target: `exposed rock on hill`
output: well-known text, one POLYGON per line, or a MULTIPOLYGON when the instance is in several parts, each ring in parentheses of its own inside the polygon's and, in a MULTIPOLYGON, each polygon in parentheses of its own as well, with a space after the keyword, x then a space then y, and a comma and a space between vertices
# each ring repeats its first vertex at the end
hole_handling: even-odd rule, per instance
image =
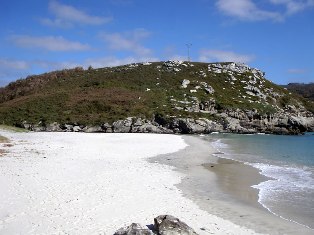
POLYGON ((214 132, 255 133, 260 132, 282 134, 298 134, 308 131, 314 130, 314 103, 290 92, 283 88, 272 83, 265 78, 265 73, 257 69, 238 63, 194 63, 178 61, 167 61, 155 63, 141 63, 115 67, 85 70, 81 68, 53 72, 26 78, 12 83, 0 90, 0 121, 5 124, 19 126, 36 131, 130 132, 177 133, 207 133, 214 132))

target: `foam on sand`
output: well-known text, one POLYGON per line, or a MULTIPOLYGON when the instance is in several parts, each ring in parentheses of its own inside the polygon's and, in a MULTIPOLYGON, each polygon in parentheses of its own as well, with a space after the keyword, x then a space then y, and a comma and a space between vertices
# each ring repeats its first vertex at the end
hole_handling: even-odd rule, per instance
POLYGON ((8 137, 13 145, 5 156, 0 158, 0 234, 111 234, 122 226, 135 222, 147 225, 153 223, 153 218, 161 214, 172 214, 188 224, 200 234, 255 234, 254 232, 212 215, 201 209, 190 199, 183 197, 182 192, 175 185, 181 182, 184 173, 173 171, 173 167, 156 163, 149 163, 145 159, 162 154, 173 153, 187 146, 181 136, 171 135, 136 134, 92 134, 70 133, 15 133, 0 131, 0 135, 8 137))

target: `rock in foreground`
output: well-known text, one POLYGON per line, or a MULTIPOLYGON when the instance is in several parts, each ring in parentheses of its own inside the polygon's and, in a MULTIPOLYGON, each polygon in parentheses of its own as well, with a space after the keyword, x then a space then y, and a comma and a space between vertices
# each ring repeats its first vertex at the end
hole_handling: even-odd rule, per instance
POLYGON ((130 225, 126 227, 121 228, 114 233, 114 235, 148 235, 152 234, 165 235, 197 235, 197 233, 190 227, 187 224, 175 217, 170 215, 159 215, 158 217, 154 218, 154 224, 153 231, 150 230, 142 227, 141 225, 137 223, 133 223, 130 225))
POLYGON ((154 219, 154 230, 159 232, 158 233, 158 234, 163 235, 172 235, 176 234, 185 235, 196 235, 197 233, 190 227, 185 223, 181 221, 177 218, 173 216, 169 215, 161 215, 155 218, 154 219))
POLYGON ((115 235, 150 235, 154 234, 148 229, 143 228, 140 224, 136 223, 132 223, 132 224, 126 227, 123 227, 118 230, 113 234, 115 235))

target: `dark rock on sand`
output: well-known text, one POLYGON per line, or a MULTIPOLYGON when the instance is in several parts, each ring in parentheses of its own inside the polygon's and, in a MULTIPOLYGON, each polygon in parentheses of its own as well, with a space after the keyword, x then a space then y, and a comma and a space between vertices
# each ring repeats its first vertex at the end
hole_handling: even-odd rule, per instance
POLYGON ((154 230, 158 232, 158 234, 163 235, 172 235, 176 234, 181 235, 196 235, 197 233, 190 227, 187 224, 175 217, 170 215, 161 215, 155 218, 154 219, 154 230))
POLYGON ((118 230, 113 234, 116 235, 150 235, 154 234, 163 235, 197 235, 197 233, 190 227, 187 224, 175 217, 170 215, 159 215, 158 217, 154 218, 154 224, 152 228, 150 227, 153 231, 150 230, 146 228, 143 228, 140 224, 136 223, 132 223, 132 224, 126 227, 123 227, 118 230))
POLYGON ((113 234, 115 235, 153 235, 153 232, 148 229, 142 227, 140 224, 136 223, 132 223, 132 224, 126 227, 123 227, 118 230, 113 234))

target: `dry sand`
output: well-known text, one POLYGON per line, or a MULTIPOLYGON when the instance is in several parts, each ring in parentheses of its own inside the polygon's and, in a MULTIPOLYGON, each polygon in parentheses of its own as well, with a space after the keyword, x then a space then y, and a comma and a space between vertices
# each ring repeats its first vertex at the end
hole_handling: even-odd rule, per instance
MULTIPOLYGON (((143 225, 151 225, 154 217, 161 214, 171 214, 186 222, 200 234, 257 234, 252 230, 241 227, 229 221, 210 214, 206 210, 199 207, 186 192, 174 185, 190 182, 181 180, 186 176, 184 172, 175 171, 173 166, 166 165, 147 161, 147 159, 165 153, 169 158, 177 152, 182 156, 182 165, 186 159, 183 155, 187 145, 181 136, 171 135, 136 134, 93 134, 71 133, 14 133, 0 130, 0 135, 8 137, 13 146, 9 147, 1 146, 8 153, 0 158, 0 234, 111 234, 119 228, 133 222, 137 222, 143 225)), ((202 165, 195 168, 194 175, 203 174, 198 168, 207 171, 202 165)), ((205 163, 198 160, 197 151, 192 161, 198 164, 205 163)), ((199 181, 200 186, 206 186, 207 181, 199 181)), ((207 172, 211 177, 215 174, 207 172)))

